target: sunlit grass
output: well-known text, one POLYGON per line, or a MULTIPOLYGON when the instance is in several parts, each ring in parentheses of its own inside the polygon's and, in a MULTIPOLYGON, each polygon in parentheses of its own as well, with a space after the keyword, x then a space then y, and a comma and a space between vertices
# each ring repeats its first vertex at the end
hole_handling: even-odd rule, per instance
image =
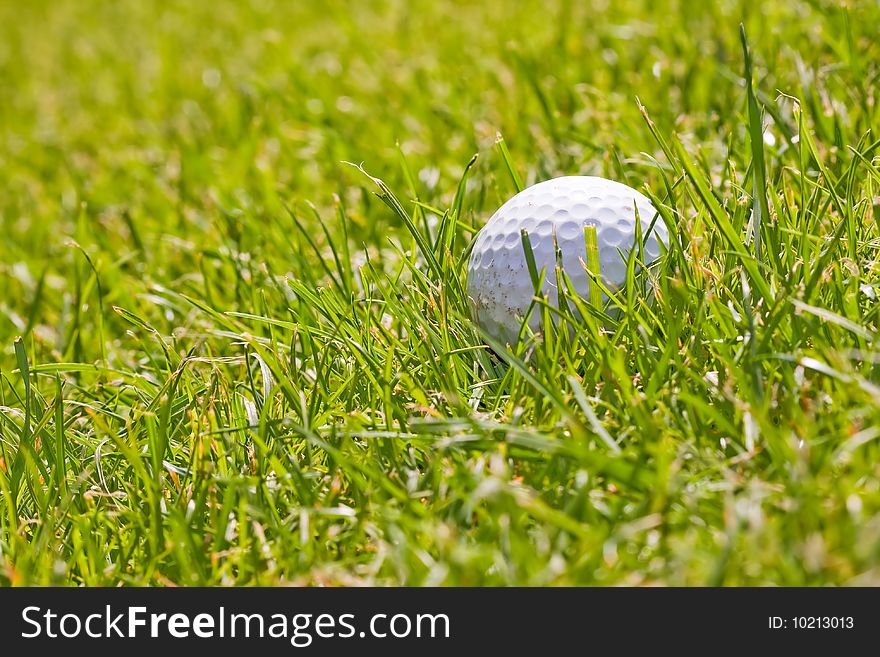
MULTIPOLYGON (((0 5, 0 83, 0 150, 0 584, 880 584, 880 351, 876 348, 880 285, 880 109, 876 3, 712 3, 707 7, 671 1, 615 3, 405 3, 214 3, 66 2, 0 5), (649 194, 671 236, 663 259, 644 273, 635 250, 621 291, 591 289, 590 300, 563 294, 562 310, 535 297, 546 330, 511 348, 493 342, 471 323, 464 276, 472 238, 496 208, 520 188, 549 177, 581 173, 618 179, 649 194)), ((534 272, 553 279, 566 290, 564 272, 534 272)))

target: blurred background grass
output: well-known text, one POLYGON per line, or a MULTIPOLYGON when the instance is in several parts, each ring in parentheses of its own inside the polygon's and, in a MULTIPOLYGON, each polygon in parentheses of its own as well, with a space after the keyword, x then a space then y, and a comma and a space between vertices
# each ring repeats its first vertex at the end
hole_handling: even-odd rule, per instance
MULTIPOLYGON (((313 265, 275 237, 284 216, 281 202, 331 207, 336 193, 354 212, 357 232, 353 239, 382 249, 389 229, 381 208, 364 196, 364 180, 340 161, 360 162, 394 188, 406 187, 395 146, 399 143, 418 179, 423 202, 448 204, 465 164, 474 153, 482 154, 469 187, 471 213, 488 213, 513 191, 493 151, 496 132, 502 132, 528 182, 563 173, 596 174, 642 182, 654 176, 641 154, 659 151, 635 104, 638 96, 663 134, 679 132, 711 171, 723 170, 731 143, 745 141, 738 22, 744 20, 760 66, 760 89, 772 102, 778 89, 805 99, 825 144, 855 143, 876 117, 876 2, 850 3, 849 19, 836 2, 508 2, 456 2, 276 3, 269 0, 237 3, 189 2, 0 2, 0 175, 5 189, 0 204, 0 343, 8 365, 12 338, 31 324, 38 353, 78 359, 100 357, 98 346, 71 335, 72 315, 81 332, 98 330, 96 311, 77 310, 77 281, 87 277, 87 262, 69 243, 75 240, 101 268, 107 303, 137 309, 162 325, 163 315, 137 295, 154 283, 198 286, 196 272, 229 253, 261 253, 261 263, 277 274, 313 265)), ((218 303, 237 287, 233 268, 226 285, 210 291, 218 303)))

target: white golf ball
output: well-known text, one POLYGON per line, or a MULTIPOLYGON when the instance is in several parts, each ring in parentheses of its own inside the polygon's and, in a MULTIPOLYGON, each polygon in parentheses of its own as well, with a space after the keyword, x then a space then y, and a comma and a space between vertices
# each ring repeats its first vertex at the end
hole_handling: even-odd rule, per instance
MULTIPOLYGON (((619 288, 626 278, 626 258, 635 244, 636 208, 642 225, 645 265, 650 264, 661 254, 660 243, 668 243, 667 229, 648 198, 629 186, 599 177, 583 176, 566 176, 538 183, 517 194, 498 209, 477 236, 469 261, 467 287, 476 321, 490 335, 502 342, 514 343, 534 295, 534 289, 522 243, 521 229, 528 233, 538 273, 546 267, 542 290, 554 305, 558 302, 555 269, 554 234, 562 255, 563 268, 578 294, 586 299, 589 294, 589 277, 585 270, 586 254, 584 227, 590 224, 596 228, 601 278, 609 289, 619 288), (653 222, 651 233, 646 233, 653 222)), ((540 313, 534 311, 530 318, 530 327, 537 332, 541 326, 540 313)))

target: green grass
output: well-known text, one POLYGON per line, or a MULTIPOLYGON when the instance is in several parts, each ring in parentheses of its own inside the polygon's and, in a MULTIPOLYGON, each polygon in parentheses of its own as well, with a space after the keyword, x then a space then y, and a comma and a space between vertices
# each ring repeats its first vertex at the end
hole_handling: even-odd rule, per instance
POLYGON ((874 1, 715 2, 483 3, 434 2, 292 3, 130 2, 0 3, 0 584, 153 584, 880 584, 880 351, 877 338, 880 285, 880 9, 874 1), (605 175, 642 189, 654 199, 671 234, 668 252, 649 276, 636 276, 635 255, 625 290, 607 302, 569 296, 562 311, 534 301, 548 328, 538 339, 495 355, 468 318, 464 264, 475 232, 516 189, 554 175, 605 175))

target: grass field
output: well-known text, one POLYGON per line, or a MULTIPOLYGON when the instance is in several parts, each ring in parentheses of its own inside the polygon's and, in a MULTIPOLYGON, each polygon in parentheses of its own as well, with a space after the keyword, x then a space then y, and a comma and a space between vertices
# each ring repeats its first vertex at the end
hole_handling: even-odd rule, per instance
POLYGON ((422 585, 703 584, 880 585, 880 228, 880 6, 875 2, 687 2, 368 2, 361 3, 72 1, 19 3, 0 0, 0 583, 5 585, 388 584, 422 585), (671 234, 669 249, 651 276, 638 279, 603 312, 561 312, 573 331, 548 330, 527 345, 495 355, 470 321, 464 287, 467 253, 475 233, 518 186, 565 174, 601 175, 628 183, 652 196, 671 234))

